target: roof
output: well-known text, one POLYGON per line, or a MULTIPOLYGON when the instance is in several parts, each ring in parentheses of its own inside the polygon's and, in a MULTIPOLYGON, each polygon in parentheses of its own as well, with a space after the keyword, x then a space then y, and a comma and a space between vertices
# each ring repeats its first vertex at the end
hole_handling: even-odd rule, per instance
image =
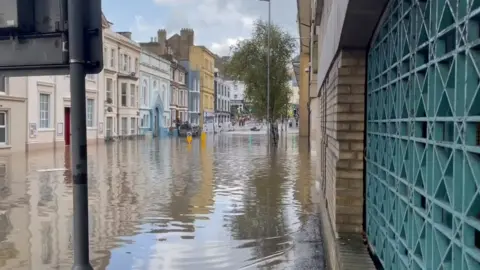
POLYGON ((196 45, 198 46, 194 46, 200 48, 205 51, 209 54, 210 54, 214 59, 216 55, 207 48, 205 46, 201 45, 196 45))
POLYGON ((176 59, 173 55, 169 54, 167 54, 160 56, 160 57, 169 61, 170 61, 172 67, 176 69, 178 69, 184 72, 185 73, 187 73, 187 69, 181 64, 180 64, 178 59, 176 59))

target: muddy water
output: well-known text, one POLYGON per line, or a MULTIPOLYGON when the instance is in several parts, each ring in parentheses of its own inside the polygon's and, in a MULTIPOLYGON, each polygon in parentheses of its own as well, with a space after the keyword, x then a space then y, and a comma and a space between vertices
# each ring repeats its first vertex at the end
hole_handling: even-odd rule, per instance
MULTIPOLYGON (((188 147, 184 141, 173 139, 129 141, 89 146, 90 237, 92 266, 96 269, 196 269, 322 269, 322 245, 316 216, 311 201, 311 165, 306 145, 295 134, 283 138, 277 150, 267 149, 265 135, 226 135, 209 138, 205 145, 196 140, 188 147)), ((72 257, 72 185, 69 168, 69 154, 62 149, 55 151, 45 151, 0 158, 0 269, 71 269, 72 257)))

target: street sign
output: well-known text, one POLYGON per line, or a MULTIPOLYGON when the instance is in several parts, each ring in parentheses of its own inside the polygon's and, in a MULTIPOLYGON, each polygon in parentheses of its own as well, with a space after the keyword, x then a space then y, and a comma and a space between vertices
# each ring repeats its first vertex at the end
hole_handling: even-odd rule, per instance
MULTIPOLYGON (((69 74, 68 16, 67 12, 68 8, 67 0, 0 0, 0 74, 11 77, 18 76, 63 75, 69 74)), ((87 74, 98 74, 103 68, 102 21, 101 0, 83 0, 84 10, 82 15, 85 19, 83 24, 85 33, 85 70, 87 74)))

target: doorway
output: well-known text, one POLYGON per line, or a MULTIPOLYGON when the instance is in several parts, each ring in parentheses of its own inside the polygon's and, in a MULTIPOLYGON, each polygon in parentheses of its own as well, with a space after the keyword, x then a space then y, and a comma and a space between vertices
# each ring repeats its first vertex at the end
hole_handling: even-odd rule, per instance
POLYGON ((155 107, 154 126, 156 136, 159 136, 159 120, 160 122, 159 115, 159 111, 158 106, 156 109, 155 107))
POLYGON ((69 107, 65 107, 64 110, 64 119, 65 124, 64 131, 64 137, 65 145, 70 145, 71 141, 71 126, 70 109, 69 107))

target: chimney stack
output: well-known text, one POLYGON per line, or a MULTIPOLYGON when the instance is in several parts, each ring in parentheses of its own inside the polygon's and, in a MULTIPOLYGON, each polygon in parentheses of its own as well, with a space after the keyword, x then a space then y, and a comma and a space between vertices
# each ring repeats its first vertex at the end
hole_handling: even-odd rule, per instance
POLYGON ((159 48, 160 54, 165 54, 166 46, 167 37, 167 33, 165 29, 159 29, 157 32, 157 36, 158 40, 157 40, 159 48))
POLYGON ((132 38, 132 32, 119 32, 117 33, 131 40, 132 38))

